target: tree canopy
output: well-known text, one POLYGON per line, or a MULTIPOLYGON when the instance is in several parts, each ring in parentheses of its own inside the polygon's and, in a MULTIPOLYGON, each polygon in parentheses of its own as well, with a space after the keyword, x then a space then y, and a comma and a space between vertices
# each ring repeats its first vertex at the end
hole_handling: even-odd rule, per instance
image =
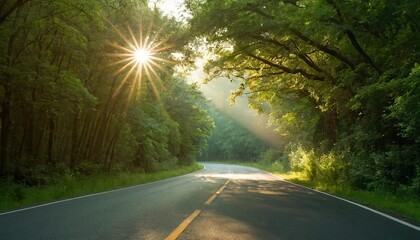
POLYGON ((420 165, 419 112, 419 67, 420 17, 418 4, 410 0, 390 1, 385 0, 353 1, 321 0, 310 1, 280 0, 247 0, 235 1, 218 0, 206 1, 188 0, 187 5, 193 16, 190 23, 195 42, 205 42, 216 57, 205 66, 210 79, 220 76, 242 79, 242 85, 233 95, 237 96, 246 93, 253 108, 270 113, 279 133, 289 140, 283 149, 290 154, 290 162, 305 155, 308 162, 307 174, 316 179, 328 174, 325 169, 334 172, 332 182, 344 181, 360 188, 393 190, 402 189, 419 194, 420 165))

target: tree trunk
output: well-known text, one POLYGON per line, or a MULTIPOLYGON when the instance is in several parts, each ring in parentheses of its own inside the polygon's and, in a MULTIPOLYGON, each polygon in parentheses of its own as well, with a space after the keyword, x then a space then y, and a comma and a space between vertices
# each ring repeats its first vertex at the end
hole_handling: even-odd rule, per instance
POLYGON ((120 129, 117 129, 114 134, 108 148, 107 153, 105 157, 105 159, 110 159, 107 161, 107 165, 106 168, 107 172, 110 172, 111 170, 112 165, 114 157, 115 148, 117 139, 119 135, 120 131, 120 129))
POLYGON ((0 147, 0 176, 4 175, 7 170, 7 166, 9 159, 10 142, 11 128, 11 103, 12 93, 10 83, 4 85, 4 97, 5 99, 2 104, 1 120, 0 147))
POLYGON ((77 159, 77 150, 78 132, 78 122, 79 112, 77 111, 73 119, 73 125, 72 138, 71 149, 70 168, 73 169, 75 168, 77 159))
POLYGON ((337 114, 335 110, 331 110, 327 112, 326 121, 327 126, 326 131, 327 129, 328 143, 328 148, 330 149, 334 146, 337 141, 337 114))
POLYGON ((50 116, 48 122, 48 135, 47 154, 47 165, 55 165, 54 154, 54 144, 55 126, 55 121, 53 116, 50 116))

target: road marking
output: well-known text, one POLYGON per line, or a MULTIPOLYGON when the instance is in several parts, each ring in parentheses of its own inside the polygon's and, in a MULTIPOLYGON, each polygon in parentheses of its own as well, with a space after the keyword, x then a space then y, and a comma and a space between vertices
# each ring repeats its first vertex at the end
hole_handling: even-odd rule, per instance
MULTIPOLYGON (((197 209, 187 218, 174 230, 164 239, 167 240, 176 240, 179 236, 191 223, 201 212, 203 210, 197 209)), ((227 186, 230 181, 230 179, 228 179, 223 185, 223 186, 218 189, 204 204, 207 205, 211 204, 211 203, 227 186)))
POLYGON ((226 183, 225 181, 225 184, 217 191, 203 204, 208 205, 210 205, 217 196, 217 195, 221 194, 221 193, 227 186, 230 181, 230 179, 228 179, 226 183))
POLYGON ((47 206, 66 202, 80 199, 92 197, 105 194, 136 188, 140 188, 146 186, 163 182, 170 181, 174 179, 181 178, 185 176, 196 174, 199 172, 203 171, 207 168, 204 167, 204 168, 187 174, 181 175, 174 177, 156 181, 145 183, 127 187, 111 190, 95 193, 85 195, 76 197, 74 197, 62 200, 55 201, 38 205, 14 210, 1 213, 0 212, 0 216, 11 214, 15 213, 29 210, 43 207, 47 206))
POLYGON ((285 180, 279 176, 269 172, 266 172, 279 179, 281 179, 280 180, 299 187, 325 195, 354 205, 374 213, 399 223, 416 230, 420 232, 420 227, 407 222, 394 217, 384 213, 377 210, 375 210, 366 206, 346 199, 330 194, 314 189, 304 186, 285 180))
POLYGON ((186 219, 174 230, 164 239, 166 240, 175 240, 191 223, 201 212, 201 210, 197 209, 199 210, 196 210, 186 219))

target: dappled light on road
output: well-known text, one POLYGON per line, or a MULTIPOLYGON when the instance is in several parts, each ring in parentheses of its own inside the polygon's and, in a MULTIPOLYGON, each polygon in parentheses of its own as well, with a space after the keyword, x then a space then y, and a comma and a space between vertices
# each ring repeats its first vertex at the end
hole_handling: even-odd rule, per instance
POLYGON ((208 179, 216 178, 219 179, 244 180, 256 180, 273 181, 277 181, 281 180, 281 178, 256 169, 251 167, 233 165, 214 163, 204 163, 205 165, 206 171, 197 173, 196 176, 208 179))
POLYGON ((211 174, 197 174, 197 176, 208 178, 219 178, 237 180, 256 180, 275 181, 279 181, 280 179, 274 176, 269 175, 264 173, 241 173, 235 174, 231 173, 223 174, 213 174, 209 173, 211 174))

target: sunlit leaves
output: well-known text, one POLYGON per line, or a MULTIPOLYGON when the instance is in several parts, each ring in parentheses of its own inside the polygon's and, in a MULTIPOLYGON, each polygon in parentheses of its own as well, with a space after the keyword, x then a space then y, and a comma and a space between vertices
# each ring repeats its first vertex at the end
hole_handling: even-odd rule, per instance
MULTIPOLYGON (((367 186, 367 182, 373 181, 372 186, 383 186, 390 182, 393 192, 399 184, 407 184, 419 174, 411 170, 420 167, 419 151, 412 151, 418 147, 418 76, 415 70, 409 75, 419 58, 420 47, 418 43, 420 39, 416 3, 408 0, 393 2, 380 0, 358 1, 319 0, 311 1, 257 1, 234 1, 212 0, 194 6, 192 24, 197 35, 206 39, 210 44, 221 45, 228 43, 234 47, 232 52, 214 49, 219 58, 209 63, 207 69, 213 77, 221 76, 244 80, 238 90, 233 92, 233 97, 246 94, 252 107, 262 111, 262 105, 269 105, 272 121, 277 127, 278 133, 286 136, 295 147, 300 143, 308 149, 313 148, 323 156, 327 156, 330 151, 347 154, 348 160, 355 162, 347 166, 358 186, 367 186), (378 164, 366 166, 370 161, 378 164), (216 73, 211 69, 219 69, 216 73)), ((333 158, 325 157, 319 167, 333 163, 333 158)))

